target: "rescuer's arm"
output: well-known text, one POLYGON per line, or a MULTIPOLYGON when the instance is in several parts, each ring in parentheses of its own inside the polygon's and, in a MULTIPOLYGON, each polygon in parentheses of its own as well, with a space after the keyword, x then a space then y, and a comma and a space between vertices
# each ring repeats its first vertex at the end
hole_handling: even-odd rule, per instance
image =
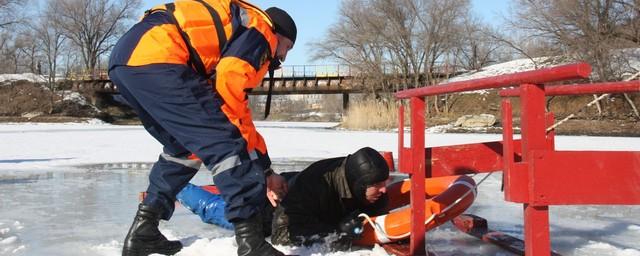
POLYGON ((269 45, 261 33, 254 29, 250 28, 234 38, 225 49, 219 62, 216 68, 216 73, 215 90, 224 102, 222 109, 229 119, 240 131, 247 143, 247 150, 251 153, 254 149, 258 154, 259 162, 265 170, 270 167, 271 162, 268 156, 265 142, 263 138, 257 131, 253 122, 248 100, 248 91, 256 87, 262 80, 267 71, 269 63, 268 58, 270 51, 269 45))

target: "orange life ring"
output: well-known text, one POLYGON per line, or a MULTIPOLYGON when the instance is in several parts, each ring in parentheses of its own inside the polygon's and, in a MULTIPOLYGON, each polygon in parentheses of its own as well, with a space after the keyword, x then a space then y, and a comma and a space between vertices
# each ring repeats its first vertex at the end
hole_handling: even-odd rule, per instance
MULTIPOLYGON (((427 231, 432 229, 446 222, 463 213, 466 209, 470 207, 476 196, 475 181, 469 177, 462 175, 460 176, 449 176, 425 179, 425 227, 427 231)), ((403 181, 394 183, 387 186, 387 192, 389 200, 388 209, 391 209, 388 214, 372 217, 365 221, 364 228, 361 238, 353 242, 358 245, 367 245, 382 244, 396 241, 408 238, 411 231, 411 208, 409 207, 410 195, 410 180, 407 179, 403 181)))

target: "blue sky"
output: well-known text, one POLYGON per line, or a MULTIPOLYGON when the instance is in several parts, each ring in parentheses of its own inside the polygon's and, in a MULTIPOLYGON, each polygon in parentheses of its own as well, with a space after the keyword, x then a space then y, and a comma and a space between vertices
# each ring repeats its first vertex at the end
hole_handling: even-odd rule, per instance
MULTIPOLYGON (((297 24, 298 30, 297 42, 294 48, 288 55, 285 65, 325 64, 321 62, 311 63, 308 59, 311 50, 307 43, 321 39, 324 35, 326 30, 336 19, 341 0, 306 1, 308 0, 250 0, 250 2, 264 9, 273 6, 277 6, 287 11, 293 17, 297 24)), ((501 13, 507 12, 509 0, 471 0, 474 12, 488 22, 495 25, 499 25, 501 21, 501 13)), ((143 8, 147 9, 162 3, 168 2, 168 0, 143 0, 143 8)))

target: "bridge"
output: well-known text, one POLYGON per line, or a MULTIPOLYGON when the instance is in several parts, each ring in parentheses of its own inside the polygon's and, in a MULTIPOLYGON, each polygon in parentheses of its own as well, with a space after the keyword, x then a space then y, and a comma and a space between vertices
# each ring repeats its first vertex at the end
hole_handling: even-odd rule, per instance
MULTIPOLYGON (((286 65, 274 72, 274 78, 275 82, 273 87, 272 94, 277 95, 302 94, 327 94, 360 93, 366 89, 366 83, 371 83, 349 65, 286 65)), ((119 93, 116 86, 110 81, 105 71, 102 71, 96 76, 83 75, 72 77, 74 81, 74 90, 89 89, 99 93, 115 94, 119 93)), ((259 85, 250 92, 251 95, 267 95, 269 80, 266 75, 265 78, 260 85, 259 85)), ((456 72, 444 67, 438 67, 434 73, 434 78, 442 78, 457 74, 456 72)), ((398 77, 399 73, 391 69, 384 67, 384 76, 394 82, 399 83, 402 79, 398 77)), ((375 88, 378 90, 395 91, 393 88, 375 88)))
MULTIPOLYGON (((363 82, 359 83, 354 81, 354 77, 351 71, 351 67, 346 65, 333 65, 329 66, 325 65, 295 65, 291 66, 284 66, 280 69, 274 72, 274 85, 272 89, 272 94, 277 95, 302 94, 328 94, 361 93, 365 87, 363 82)), ((265 77, 260 85, 259 85, 251 91, 251 95, 266 95, 268 92, 269 78, 265 77)))
MULTIPOLYGON (((343 94, 343 107, 347 108, 349 99, 349 94, 362 93, 368 90, 372 90, 371 86, 375 81, 361 74, 348 65, 286 65, 274 72, 274 85, 272 89, 272 95, 317 94, 343 94)), ((98 76, 75 76, 72 90, 79 91, 90 91, 96 94, 105 95, 119 94, 118 89, 109 79, 106 72, 100 72, 98 76)), ((390 84, 400 84, 409 79, 402 79, 396 71, 391 68, 384 67, 383 76, 390 81, 390 84)), ((269 80, 267 75, 262 83, 248 93, 251 95, 268 95, 269 80)), ((436 69, 433 76, 437 79, 448 77, 457 73, 451 69, 441 66, 436 69)), ((376 91, 394 92, 397 88, 387 88, 375 87, 376 91)))

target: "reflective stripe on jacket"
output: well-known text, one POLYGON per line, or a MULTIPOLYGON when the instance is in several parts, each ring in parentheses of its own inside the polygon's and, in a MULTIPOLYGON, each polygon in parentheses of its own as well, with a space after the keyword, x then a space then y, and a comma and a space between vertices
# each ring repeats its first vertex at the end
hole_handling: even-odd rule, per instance
POLYGON ((270 61, 275 54, 277 40, 272 22, 264 11, 242 0, 178 0, 173 3, 157 6, 146 12, 145 17, 121 39, 113 50, 110 68, 117 65, 140 66, 160 63, 189 65, 207 79, 211 78, 217 92, 224 102, 222 110, 228 118, 240 131, 247 144, 248 153, 257 150, 261 157, 267 154, 266 145, 263 138, 255 129, 248 104, 247 92, 261 83, 268 69, 270 61), (198 61, 203 68, 198 68, 198 61))

